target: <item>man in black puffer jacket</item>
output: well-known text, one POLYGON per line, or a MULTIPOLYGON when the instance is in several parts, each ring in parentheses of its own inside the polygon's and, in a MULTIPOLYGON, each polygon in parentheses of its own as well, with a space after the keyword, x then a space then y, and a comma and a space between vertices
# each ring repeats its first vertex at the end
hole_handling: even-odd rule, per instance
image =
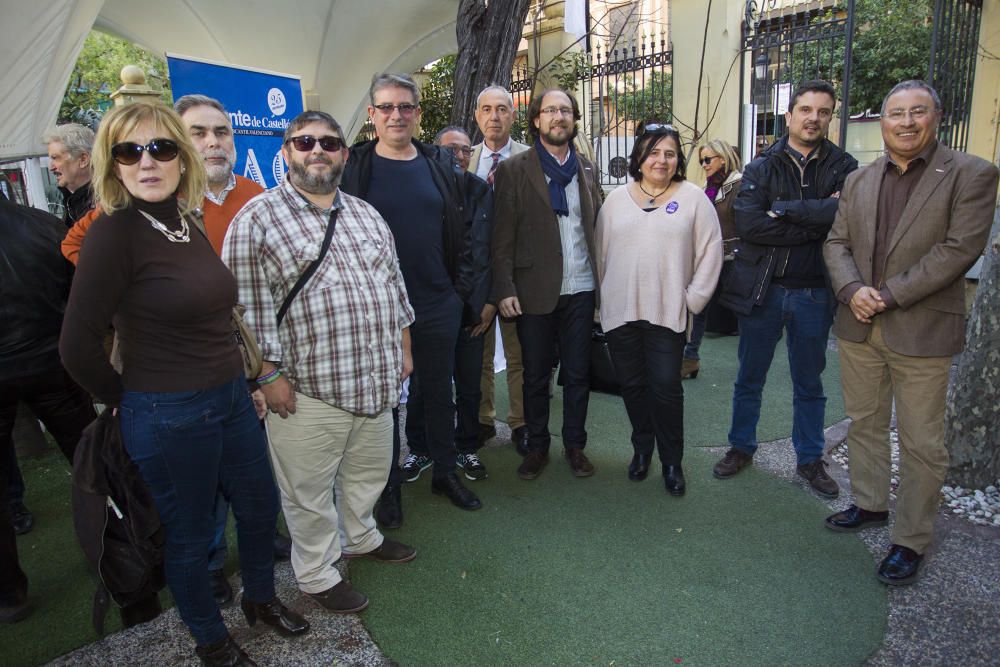
POLYGON ((734 253, 735 260, 719 302, 739 314, 739 369, 734 388, 732 422, 728 438, 731 448, 712 470, 718 479, 731 477, 750 464, 757 446, 756 433, 764 384, 779 339, 785 334, 793 385, 793 420, 792 439, 797 459, 797 472, 822 496, 837 497, 840 488, 823 467, 825 397, 821 377, 824 367, 834 304, 822 255, 822 245, 834 221, 840 192, 848 174, 857 168, 857 161, 825 138, 836 103, 835 89, 826 81, 810 81, 801 85, 792 96, 786 118, 789 133, 747 166, 735 205, 737 229, 741 240, 734 253))
MULTIPOLYGON (((452 381, 456 343, 462 326, 478 326, 487 294, 492 206, 468 212, 466 202, 469 174, 459 168, 450 149, 421 143, 413 139, 420 113, 418 88, 409 75, 385 73, 374 76, 369 92, 369 113, 379 139, 352 147, 339 188, 366 201, 377 209, 392 231, 407 292, 417 318, 409 329, 414 370, 410 383, 419 385, 418 400, 408 403, 407 418, 421 422, 420 428, 406 430, 409 438, 424 437, 423 449, 430 455, 410 455, 402 472, 394 465, 375 516, 384 527, 398 527, 402 521, 400 481, 414 481, 421 471, 433 465, 432 491, 448 497, 459 509, 474 510, 482 507, 478 498, 462 484, 455 472, 457 453, 455 445, 452 381)), ((399 454, 398 445, 394 447, 395 465, 399 454)))

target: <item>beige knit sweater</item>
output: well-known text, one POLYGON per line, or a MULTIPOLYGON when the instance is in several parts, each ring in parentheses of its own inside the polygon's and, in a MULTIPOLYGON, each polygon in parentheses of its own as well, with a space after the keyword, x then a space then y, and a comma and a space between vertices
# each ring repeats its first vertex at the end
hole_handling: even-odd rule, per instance
POLYGON ((599 212, 596 231, 601 301, 600 313, 603 329, 608 331, 633 321, 644 320, 680 333, 687 329, 689 313, 696 314, 706 306, 714 291, 723 262, 722 242, 718 218, 713 205, 701 189, 687 181, 682 181, 668 204, 650 212, 644 211, 629 195, 627 186, 622 186, 610 193, 599 212))

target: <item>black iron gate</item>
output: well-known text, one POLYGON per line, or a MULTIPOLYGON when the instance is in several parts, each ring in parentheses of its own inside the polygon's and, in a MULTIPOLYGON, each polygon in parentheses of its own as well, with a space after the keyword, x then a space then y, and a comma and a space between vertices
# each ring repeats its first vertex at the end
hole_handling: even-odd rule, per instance
POLYGON ((673 94, 672 77, 672 52, 667 48, 666 37, 662 35, 645 37, 625 47, 596 49, 590 55, 590 63, 579 76, 582 98, 590 107, 582 109, 585 132, 592 142, 596 164, 600 172, 602 186, 611 187, 628 182, 627 166, 638 125, 645 121, 671 122, 673 94))
POLYGON ((841 88, 839 103, 839 144, 843 147, 847 131, 851 61, 851 45, 854 28, 854 0, 843 2, 810 3, 799 10, 779 7, 776 0, 747 0, 745 7, 745 18, 742 29, 741 71, 750 73, 740 78, 740 97, 744 112, 740 114, 740 145, 742 158, 748 162, 761 150, 782 136, 785 130, 784 116, 791 94, 798 84, 811 79, 824 79, 841 88))
POLYGON ((928 79, 937 91, 941 99, 943 113, 937 134, 942 142, 954 149, 964 151, 967 147, 975 68, 978 54, 978 41, 982 12, 982 0, 936 0, 935 5, 928 79))

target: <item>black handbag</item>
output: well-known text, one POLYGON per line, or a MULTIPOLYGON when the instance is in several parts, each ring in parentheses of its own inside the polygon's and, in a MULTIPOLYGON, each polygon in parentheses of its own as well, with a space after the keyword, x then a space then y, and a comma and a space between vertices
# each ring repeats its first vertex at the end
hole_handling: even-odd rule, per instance
POLYGON ((614 363, 604 331, 599 323, 594 323, 592 332, 590 374, 590 387, 592 391, 621 395, 621 386, 618 379, 614 363))

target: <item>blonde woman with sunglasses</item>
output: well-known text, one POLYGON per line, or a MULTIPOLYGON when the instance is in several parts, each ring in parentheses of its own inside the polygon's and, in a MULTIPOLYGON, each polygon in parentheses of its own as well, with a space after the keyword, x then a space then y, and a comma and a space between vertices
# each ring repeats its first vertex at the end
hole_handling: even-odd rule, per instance
POLYGON ((82 248, 59 343, 65 366, 78 382, 119 414, 123 445, 148 486, 165 530, 164 572, 180 614, 197 642, 196 652, 205 665, 254 665, 230 637, 211 592, 207 557, 215 532, 214 509, 219 488, 230 500, 236 517, 244 590, 241 607, 250 625, 260 620, 286 636, 305 633, 310 624, 298 614, 286 608, 275 594, 273 576, 273 539, 278 500, 267 453, 267 444, 250 397, 230 319, 237 293, 236 281, 189 215, 201 204, 207 181, 204 166, 178 114, 163 105, 137 104, 114 109, 102 120, 93 151, 95 191, 103 214, 91 225, 82 248), (120 342, 123 372, 119 375, 106 358, 102 343, 105 330, 113 323, 120 342))

